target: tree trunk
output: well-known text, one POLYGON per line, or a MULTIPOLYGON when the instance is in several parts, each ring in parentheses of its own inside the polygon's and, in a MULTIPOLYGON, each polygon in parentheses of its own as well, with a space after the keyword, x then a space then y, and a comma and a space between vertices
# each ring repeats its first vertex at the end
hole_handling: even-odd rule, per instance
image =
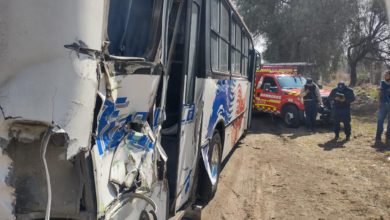
POLYGON ((350 70, 350 86, 353 87, 356 85, 357 81, 357 63, 355 62, 351 62, 350 64, 349 62, 350 70))

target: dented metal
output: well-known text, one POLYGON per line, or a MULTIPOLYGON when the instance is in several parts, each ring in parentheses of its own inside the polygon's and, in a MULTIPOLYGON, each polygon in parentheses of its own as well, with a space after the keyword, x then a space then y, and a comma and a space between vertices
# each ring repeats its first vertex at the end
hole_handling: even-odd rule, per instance
MULTIPOLYGON (((9 32, 0 31, 0 44, 2 61, 0 61, 0 136, 1 140, 0 157, 0 213, 1 219, 53 217, 58 218, 72 216, 76 218, 89 218, 93 216, 108 219, 123 219, 115 217, 128 202, 142 210, 151 205, 150 211, 156 212, 157 204, 166 206, 167 192, 166 180, 159 178, 158 162, 166 163, 167 157, 159 142, 159 134, 162 121, 160 111, 153 111, 163 107, 155 105, 157 91, 163 71, 162 62, 164 54, 161 42, 161 30, 155 33, 155 46, 149 50, 147 46, 145 57, 118 55, 110 44, 115 45, 115 34, 120 33, 111 27, 109 10, 116 10, 114 6, 121 3, 117 1, 53 1, 41 0, 29 3, 20 0, 0 2, 0 26, 5 27, 9 32), (39 156, 43 161, 24 158, 22 152, 28 145, 31 156, 39 156), (34 169, 21 170, 28 164, 44 175, 34 177, 34 169), (74 205, 70 203, 61 208, 57 205, 62 198, 65 205, 73 199, 74 205), (57 190, 68 191, 68 196, 61 198, 57 190), (105 44, 106 28, 110 37, 113 41, 105 44), (27 191, 35 194, 28 197, 21 195, 27 191), (148 119, 152 116, 154 120, 150 125, 148 119), (59 178, 57 174, 60 169, 63 176, 59 178), (62 127, 61 131, 53 131, 57 127, 62 127), (22 186, 31 180, 33 184, 22 186), (88 168, 89 159, 93 167, 88 168), (96 100, 102 101, 100 106, 96 100), (57 180, 66 180, 62 183, 57 180), (44 200, 38 203, 33 201, 44 200)), ((135 52, 128 44, 124 46, 122 39, 121 53, 135 52)), ((157 9, 167 2, 159 1, 157 9)), ((129 36, 125 31, 122 38, 129 36)))

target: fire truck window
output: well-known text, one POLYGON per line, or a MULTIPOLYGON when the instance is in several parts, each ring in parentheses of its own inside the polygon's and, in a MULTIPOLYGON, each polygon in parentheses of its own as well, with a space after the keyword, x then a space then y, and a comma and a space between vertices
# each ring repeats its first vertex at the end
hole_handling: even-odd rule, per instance
POLYGON ((265 77, 263 80, 261 87, 261 89, 264 89, 265 85, 265 84, 269 83, 271 87, 276 87, 277 85, 275 81, 272 77, 265 77))

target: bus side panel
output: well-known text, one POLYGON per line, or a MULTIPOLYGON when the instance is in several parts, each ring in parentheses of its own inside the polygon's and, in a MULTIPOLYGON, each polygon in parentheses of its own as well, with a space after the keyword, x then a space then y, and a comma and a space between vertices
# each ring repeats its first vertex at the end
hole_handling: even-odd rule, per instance
POLYGON ((204 104, 202 134, 202 147, 208 146, 208 142, 212 137, 215 129, 218 123, 223 122, 225 127, 226 127, 224 139, 224 146, 223 159, 227 155, 233 146, 235 145, 245 129, 243 125, 244 117, 246 116, 244 112, 247 108, 247 102, 245 97, 249 96, 248 92, 249 82, 240 80, 218 79, 212 79, 208 78, 205 83, 204 104))
POLYGON ((224 160, 238 141, 244 132, 246 127, 245 126, 247 120, 248 114, 247 115, 248 109, 248 97, 250 93, 248 93, 248 89, 250 84, 247 80, 234 80, 230 80, 229 88, 230 92, 234 97, 232 102, 233 104, 233 108, 232 117, 225 129, 224 148, 222 157, 224 160))
POLYGON ((253 90, 251 82, 247 82, 246 95, 244 99, 245 99, 245 103, 246 109, 244 117, 245 118, 244 123, 242 130, 241 136, 245 131, 249 129, 250 125, 250 121, 249 116, 251 113, 251 108, 253 108, 253 106, 251 104, 253 99, 251 95, 251 91, 253 90))

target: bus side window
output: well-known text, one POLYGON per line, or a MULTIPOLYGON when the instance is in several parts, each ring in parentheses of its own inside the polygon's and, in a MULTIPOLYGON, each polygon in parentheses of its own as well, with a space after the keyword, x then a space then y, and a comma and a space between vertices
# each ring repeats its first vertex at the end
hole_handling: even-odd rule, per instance
POLYGON ((229 7, 225 3, 220 0, 211 0, 211 27, 211 64, 212 70, 220 73, 229 74, 229 47, 230 43, 229 39, 230 25, 230 11, 229 7))

